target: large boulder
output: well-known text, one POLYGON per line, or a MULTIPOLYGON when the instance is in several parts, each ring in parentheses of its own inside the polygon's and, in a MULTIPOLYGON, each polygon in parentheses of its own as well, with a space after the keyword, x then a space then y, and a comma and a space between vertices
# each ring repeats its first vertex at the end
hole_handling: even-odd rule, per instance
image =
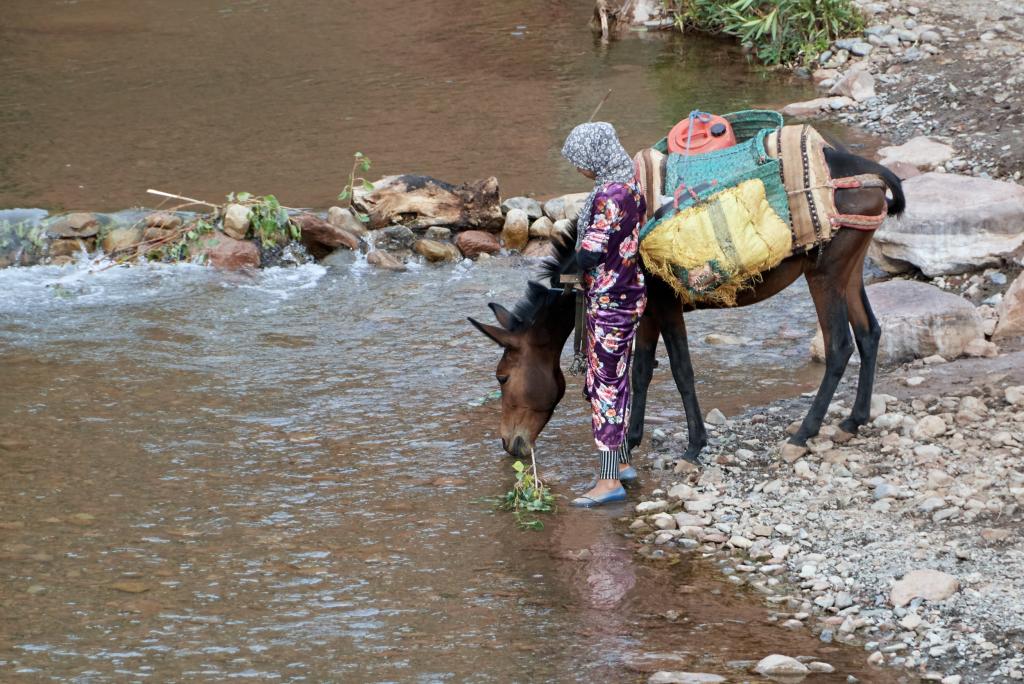
POLYGON ((205 256, 206 264, 220 269, 231 270, 254 269, 259 268, 261 262, 259 249, 254 242, 245 240, 237 240, 222 233, 216 233, 199 239, 195 254, 205 256))
POLYGON ((479 228, 498 230, 503 226, 503 215, 500 207, 498 182, 495 177, 456 186, 427 176, 402 175, 386 177, 374 183, 372 192, 357 190, 353 203, 357 209, 369 215, 371 228, 380 228, 394 224, 402 224, 414 229, 423 229, 434 225, 479 228))
POLYGON ((1011 183, 979 178, 931 172, 909 179, 902 184, 907 200, 907 210, 900 218, 889 218, 875 234, 870 254, 883 269, 896 273, 903 263, 913 265, 929 276, 958 273, 998 264, 1002 258, 1024 244, 1024 187, 1011 183))
POLYGON ((1024 337, 1024 274, 1020 274, 1014 281, 1004 295, 997 309, 998 321, 993 336, 999 338, 1024 337))
POLYGON ((878 150, 881 164, 888 167, 892 164, 902 162, 921 169, 929 169, 940 166, 953 158, 955 151, 951 146, 925 136, 918 136, 911 139, 902 145, 884 147, 878 150))
POLYGON ((553 257, 557 254, 555 248, 549 240, 541 239, 532 239, 523 251, 522 256, 528 258, 544 258, 553 257))
MULTIPOLYGON (((897 363, 917 358, 923 358, 937 354, 949 359, 962 355, 972 341, 983 338, 983 323, 974 306, 965 299, 923 282, 904 280, 893 280, 867 286, 867 295, 882 331, 878 360, 883 363, 897 363)), ((817 360, 824 360, 824 347, 820 328, 812 343, 811 356, 817 360)))
POLYGON ((462 232, 457 236, 455 244, 464 256, 473 259, 477 258, 482 254, 494 254, 500 251, 501 247, 496 237, 492 234, 487 232, 470 230, 462 232))

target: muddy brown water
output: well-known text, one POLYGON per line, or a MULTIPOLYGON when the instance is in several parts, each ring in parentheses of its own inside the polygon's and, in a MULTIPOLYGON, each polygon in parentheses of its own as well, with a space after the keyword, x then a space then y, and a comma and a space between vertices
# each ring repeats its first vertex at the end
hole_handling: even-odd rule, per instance
MULTIPOLYGON (((627 506, 591 512, 561 508, 541 532, 523 532, 482 499, 498 496, 510 485, 510 463, 496 446, 497 405, 479 400, 493 389, 497 349, 464 322, 492 299, 513 303, 531 270, 513 258, 475 267, 418 268, 404 275, 377 272, 355 257, 338 263, 231 276, 189 266, 146 266, 91 273, 85 268, 38 267, 0 270, 0 604, 0 681, 246 680, 388 682, 483 681, 643 681, 650 668, 719 672, 738 682, 750 677, 727 663, 779 652, 832 662, 838 673, 814 681, 887 681, 888 674, 864 672, 865 652, 778 627, 759 596, 728 586, 714 566, 694 555, 673 566, 642 561, 622 533, 627 506)), ((805 361, 813 317, 807 294, 798 287, 761 305, 755 319, 735 311, 690 318, 704 406, 735 412, 746 404, 807 389, 821 370, 805 361), (742 346, 712 346, 702 340, 710 331, 750 337, 742 346)), ((578 381, 571 379, 568 395, 538 445, 542 469, 563 496, 580 490, 594 468, 578 381)), ((673 430, 681 412, 663 353, 652 392, 652 413, 673 430)))
POLYGON ((332 0, 158 0, 114 1, 5 0, 0 25, 0 206, 112 210, 154 202, 144 191, 153 187, 215 202, 232 190, 275 194, 288 206, 328 207, 344 186, 354 152, 362 151, 375 161, 371 177, 416 171, 456 183, 496 175, 506 196, 529 192, 549 195, 579 190, 578 178, 559 158, 560 143, 574 124, 586 120, 609 87, 614 90, 599 116, 616 123, 628 150, 650 145, 693 108, 727 112, 755 105, 775 106, 814 95, 808 83, 750 68, 732 44, 694 37, 639 36, 601 47, 586 28, 590 7, 587 1, 473 3, 445 1, 336 2, 332 0))

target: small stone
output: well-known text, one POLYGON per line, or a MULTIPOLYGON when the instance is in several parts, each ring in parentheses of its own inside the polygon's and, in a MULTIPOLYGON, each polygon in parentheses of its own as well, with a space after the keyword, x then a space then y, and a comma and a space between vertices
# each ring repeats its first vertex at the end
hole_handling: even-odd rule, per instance
POLYGON ((766 676, 784 676, 805 675, 809 673, 808 669, 804 664, 792 657, 777 654, 773 654, 766 657, 759 661, 753 669, 757 673, 766 676))
POLYGON ((748 549, 754 545, 752 541, 744 537, 738 535, 734 535, 729 539, 728 544, 732 546, 737 548, 748 549))
POLYGON ((727 420, 726 416, 718 409, 714 408, 706 415, 705 422, 710 425, 720 426, 725 424, 727 420))
POLYGON ((780 451, 780 455, 783 460, 788 463, 794 463, 803 457, 808 451, 808 447, 785 442, 780 451))
POLYGON ((913 431, 913 437, 918 440, 927 439, 932 439, 945 433, 947 428, 945 422, 939 416, 930 415, 924 417, 919 421, 913 431))
POLYGON ((520 209, 511 209, 506 216, 504 225, 501 235, 501 241, 506 249, 515 250, 522 250, 528 243, 530 236, 530 224, 528 216, 526 212, 520 209))
POLYGON ((867 662, 871 665, 877 666, 883 664, 884 660, 884 655, 880 652, 876 651, 868 657, 867 662))
POLYGON ((919 625, 920 626, 923 621, 921 617, 914 613, 908 613, 899 623, 902 628, 908 631, 915 631, 919 625))
POLYGON ((250 227, 250 209, 242 204, 232 203, 226 206, 224 213, 222 229, 225 234, 234 239, 239 240, 244 240, 249 231, 250 227))
POLYGON ((46 587, 42 585, 31 585, 26 589, 26 593, 33 595, 38 595, 42 594, 46 592, 46 587))
POLYGON ((384 250, 378 249, 368 253, 366 256, 367 263, 383 270, 395 272, 403 272, 407 270, 406 266, 396 257, 384 250))
POLYGON ((718 675, 706 673, 676 672, 674 671, 658 671, 651 675, 647 680, 647 684, 719 684, 727 681, 725 677, 718 675))
POLYGON ((551 239, 552 235, 555 230, 554 224, 550 219, 545 216, 541 216, 532 222, 529 228, 529 235, 531 239, 551 239))
POLYGON ((424 235, 426 239, 428 239, 445 242, 451 239, 452 232, 450 228, 439 226, 431 226, 426 231, 424 235))
POLYGON ((540 202, 532 198, 526 197, 513 197, 507 199, 501 203, 501 209, 506 215, 513 209, 520 210, 525 212, 529 220, 533 221, 543 216, 543 208, 540 202))
POLYGON ((809 671, 817 673, 833 673, 835 670, 834 666, 828 663, 820 661, 813 661, 806 664, 809 671))
POLYGON ((913 376, 905 379, 905 384, 910 387, 916 387, 920 385, 924 382, 924 378, 920 376, 913 376))
POLYGON ((695 491, 692 487, 684 483, 680 483, 673 486, 669 489, 667 494, 669 498, 680 500, 687 500, 693 498, 695 491))
POLYGON ((1004 396, 1007 403, 1016 406, 1024 406, 1024 386, 1012 386, 1006 388, 1004 391, 1004 396))
POLYGON ((644 501, 636 505, 635 509, 636 513, 643 515, 650 515, 668 510, 669 502, 662 500, 655 500, 653 501, 644 501))
POLYGON ((149 591, 151 588, 141 581, 135 580, 122 580, 108 585, 113 589, 121 592, 134 594, 143 593, 149 591))
POLYGON ((964 355, 971 357, 993 358, 999 356, 999 347, 995 344, 982 338, 978 338, 969 342, 964 349, 964 355))

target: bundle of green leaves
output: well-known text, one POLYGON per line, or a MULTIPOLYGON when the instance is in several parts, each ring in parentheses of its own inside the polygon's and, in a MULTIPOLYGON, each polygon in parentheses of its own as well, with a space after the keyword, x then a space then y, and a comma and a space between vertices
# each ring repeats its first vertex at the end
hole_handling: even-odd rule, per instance
POLYGON ((770 65, 783 65, 810 64, 837 39, 859 34, 864 28, 865 18, 860 9, 850 0, 667 0, 675 15, 677 26, 683 30, 691 29, 707 33, 733 36, 754 52, 763 63, 770 65))
POLYGON ((517 523, 524 529, 538 530, 543 528, 543 523, 536 517, 536 513, 549 513, 554 511, 555 498, 536 475, 536 469, 528 469, 522 462, 517 460, 512 466, 515 473, 515 483, 512 489, 499 501, 499 508, 514 512, 517 523))

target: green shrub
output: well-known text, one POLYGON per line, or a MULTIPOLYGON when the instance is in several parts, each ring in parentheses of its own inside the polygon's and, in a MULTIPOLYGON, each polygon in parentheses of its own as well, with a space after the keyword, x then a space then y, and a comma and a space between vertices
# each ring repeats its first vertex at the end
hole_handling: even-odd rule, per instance
POLYGON ((668 0, 675 15, 677 26, 684 31, 690 29, 707 33, 734 36, 751 49, 761 61, 768 65, 791 64, 809 64, 836 39, 858 34, 864 27, 864 15, 850 0, 668 0))

